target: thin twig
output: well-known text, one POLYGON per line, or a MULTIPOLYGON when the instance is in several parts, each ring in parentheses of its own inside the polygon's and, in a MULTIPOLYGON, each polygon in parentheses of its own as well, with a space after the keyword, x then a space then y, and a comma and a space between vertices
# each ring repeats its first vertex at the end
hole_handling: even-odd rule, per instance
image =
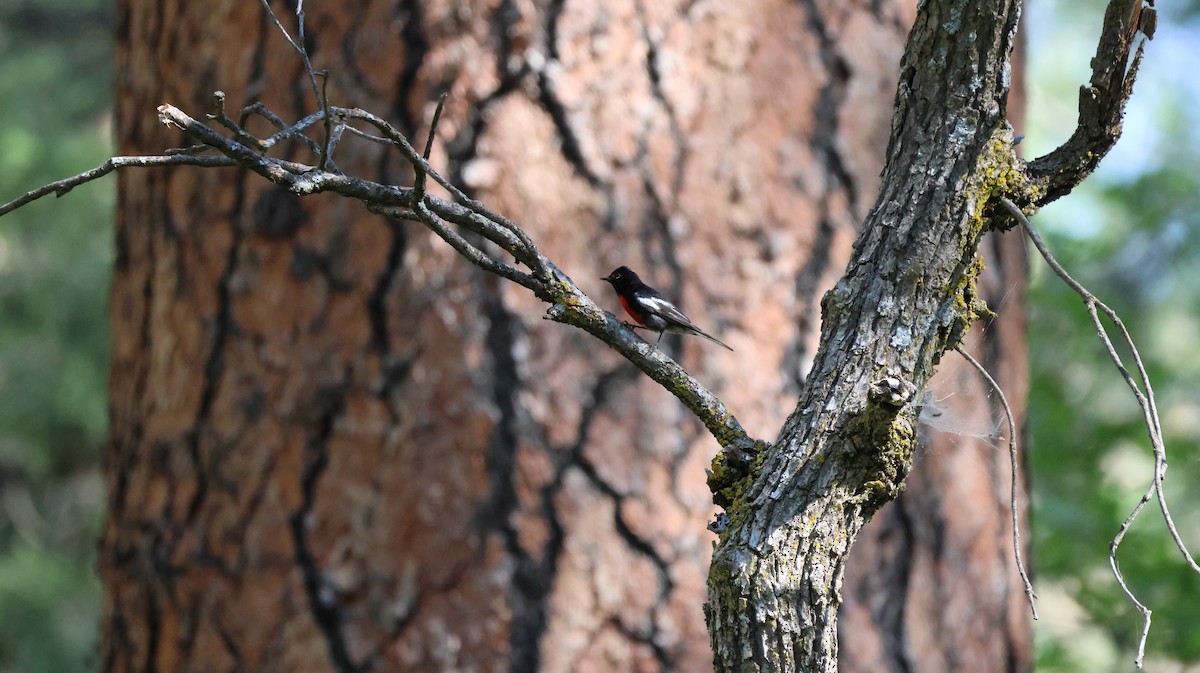
POLYGON ((427 161, 429 160, 435 136, 435 131, 438 125, 444 109, 445 103, 448 98, 449 93, 443 93, 439 98, 430 127, 425 147, 422 156, 427 161))
MULTIPOLYGON (((262 141, 264 147, 269 148, 281 141, 294 137, 299 138, 314 154, 319 156, 321 151, 320 144, 303 134, 304 130, 323 119, 325 113, 317 112, 307 116, 290 126, 283 125, 279 126, 281 130, 262 141)), ((270 111, 263 107, 263 111, 270 111)))
POLYGON ((535 292, 542 292, 541 283, 533 277, 491 257, 467 241, 452 230, 421 201, 416 201, 413 207, 421 221, 472 263, 495 274, 513 281, 535 292))
MULTIPOLYGON (((325 69, 319 73, 321 80, 319 103, 322 109, 325 134, 321 155, 321 168, 328 170, 337 170, 332 163, 333 146, 336 142, 333 136, 333 122, 331 117, 327 91, 328 81, 328 73, 325 69)), ((301 34, 303 35, 303 13, 299 10, 301 34)), ((298 7, 303 6, 301 1, 298 7)))
MULTIPOLYGON (((241 108, 237 125, 250 138, 254 139, 253 145, 264 153, 283 140, 295 137, 305 144, 318 158, 325 153, 321 145, 311 138, 303 134, 303 131, 315 123, 325 118, 325 112, 317 112, 309 115, 294 124, 289 126, 276 114, 259 101, 241 108), (250 117, 256 115, 262 117, 280 131, 264 139, 258 139, 244 129, 250 117)), ((333 150, 331 148, 327 169, 336 172, 341 172, 336 163, 332 159, 333 150)), ((334 137, 330 141, 331 146, 336 145, 340 135, 335 129, 334 137)), ((346 126, 343 124, 338 128, 346 126)))
POLYGON ((1038 619, 1036 607, 1036 595, 1022 559, 1018 510, 1018 463, 1015 420, 1007 398, 999 384, 982 365, 959 344, 953 348, 976 369, 997 394, 1006 416, 1008 427, 1008 444, 1011 468, 1011 507, 1013 534, 1012 538, 1015 561, 1020 576, 1024 584, 1024 590, 1034 620, 1038 619))
POLYGON ((452 183, 432 168, 409 142, 407 138, 388 122, 374 114, 359 108, 334 108, 335 113, 344 114, 347 118, 360 120, 368 123, 375 127, 404 155, 405 159, 417 169, 423 170, 456 199, 465 202, 470 199, 452 183))
POLYGON ((386 138, 369 133, 352 126, 346 125, 346 130, 352 134, 370 141, 387 145, 391 145, 391 141, 386 138))
POLYGON ((215 120, 234 134, 234 138, 242 143, 262 147, 262 141, 245 131, 243 127, 229 118, 225 111, 226 95, 223 91, 217 91, 213 93, 214 108, 214 112, 207 117, 215 120))
MULTIPOLYGON (((423 165, 428 165, 429 159, 436 134, 436 130, 447 98, 447 94, 443 94, 439 99, 429 129, 425 146, 422 155, 423 165)), ((414 166, 416 171, 415 175, 414 184, 415 199, 423 199, 426 187, 426 178, 427 174, 425 170, 418 166, 414 166)))
POLYGON ((284 129, 289 126, 277 115, 260 101, 257 101, 242 108, 239 113, 238 125, 244 128, 252 115, 259 115, 266 119, 278 129, 284 129))
POLYGON ((1143 616, 1142 632, 1138 642, 1135 664, 1141 669, 1151 623, 1152 611, 1136 597, 1126 583, 1120 570, 1116 555, 1119 546, 1137 516, 1154 495, 1156 490, 1155 485, 1152 484, 1120 526, 1117 532, 1110 542, 1110 549, 1108 557, 1110 567, 1120 587, 1130 601, 1143 616))
POLYGON ((214 150, 210 146, 199 144, 186 147, 176 148, 169 148, 164 151, 164 155, 170 156, 173 155, 197 155, 214 150))
MULTIPOLYGON (((328 170, 329 154, 328 150, 331 133, 331 123, 328 103, 321 86, 318 82, 318 77, 305 47, 291 36, 271 8, 268 0, 261 0, 261 3, 276 26, 300 57, 305 67, 315 99, 324 119, 325 133, 319 164, 322 170, 328 170)), ((302 0, 297 5, 296 11, 300 41, 304 40, 304 19, 303 4, 302 0)))
MULTIPOLYGON (((348 127, 344 122, 339 122, 333 126, 327 145, 327 150, 331 156, 335 151, 337 145, 340 141, 344 132, 348 127)), ((331 160, 330 165, 330 170, 337 172, 341 172, 331 160)))
POLYGON ((176 165, 190 165, 208 167, 223 167, 234 166, 238 163, 225 156, 182 154, 175 154, 166 156, 122 156, 112 157, 97 167, 27 192, 21 196, 0 206, 0 217, 29 203, 52 193, 60 197, 78 186, 102 177, 119 168, 126 167, 152 167, 176 165))
MULTIPOLYGON (((470 197, 455 185, 435 171, 401 133, 385 120, 367 111, 357 108, 348 109, 334 108, 334 112, 345 115, 349 118, 362 120, 376 127, 397 147, 414 168, 419 167, 450 193, 454 199, 477 213, 508 230, 519 239, 524 249, 537 253, 537 247, 524 231, 509 219, 492 211, 480 202, 470 197)), ((520 260, 541 276, 548 277, 552 274, 552 270, 544 264, 544 260, 539 253, 520 260)))
POLYGON ((1110 358, 1133 393, 1142 411, 1154 458, 1154 472, 1150 488, 1126 518, 1111 542, 1109 558, 1114 575, 1122 589, 1144 616, 1143 632, 1139 642, 1135 663, 1140 669, 1143 663, 1145 643, 1149 630, 1151 611, 1135 597, 1122 576, 1116 558, 1118 548, 1125 534, 1150 498, 1156 498, 1166 526, 1179 552, 1194 572, 1200 574, 1200 569, 1179 533, 1170 513, 1165 494, 1164 484, 1167 461, 1155 396, 1145 365, 1131 336, 1117 313, 1070 276, 1052 254, 1019 207, 1008 198, 1000 198, 1001 203, 1020 223, 1036 248, 1054 272, 1082 298, 1089 315, 1110 358), (1136 381, 1125 365, 1099 315, 1100 311, 1104 313, 1119 331, 1134 360, 1138 376, 1136 381))

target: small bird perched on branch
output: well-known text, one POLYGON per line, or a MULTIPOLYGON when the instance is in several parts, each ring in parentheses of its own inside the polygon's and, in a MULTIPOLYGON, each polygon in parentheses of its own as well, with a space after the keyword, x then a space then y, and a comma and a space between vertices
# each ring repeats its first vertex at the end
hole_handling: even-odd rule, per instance
POLYGON ((600 279, 610 283, 614 287, 623 308, 640 326, 659 333, 659 338, 656 345, 661 341, 663 333, 668 331, 676 333, 701 336, 731 351, 731 347, 694 326, 688 317, 656 290, 642 282, 638 275, 627 267, 621 265, 608 276, 600 279))

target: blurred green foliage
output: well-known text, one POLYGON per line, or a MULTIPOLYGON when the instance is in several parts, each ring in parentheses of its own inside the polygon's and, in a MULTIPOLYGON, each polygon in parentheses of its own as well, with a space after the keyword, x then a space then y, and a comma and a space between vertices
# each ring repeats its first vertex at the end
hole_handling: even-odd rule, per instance
MULTIPOLYGON (((1098 172, 1075 192, 1033 218, 1061 263, 1081 282, 1121 315, 1146 363, 1157 397, 1169 459, 1166 493, 1182 539, 1200 552, 1200 396, 1196 395, 1200 361, 1197 308, 1200 291, 1200 140, 1195 130, 1200 90, 1185 76, 1194 69, 1200 27, 1191 13, 1160 4, 1160 30, 1149 48, 1126 118, 1125 134, 1098 172)), ((1111 365, 1080 300, 1037 259, 1030 260, 1034 278, 1030 300, 1031 388, 1029 402, 1032 443, 1035 560, 1044 601, 1038 636, 1038 671, 1131 671, 1143 620, 1113 579, 1108 560, 1109 541, 1151 483, 1153 460, 1140 410, 1117 370, 1111 365)), ((1032 5, 1030 120, 1028 155, 1038 156, 1066 138, 1074 124, 1077 87, 1085 82, 1104 3, 1099 0, 1045 0, 1032 5)), ((1117 559, 1131 591, 1154 612, 1147 653, 1148 661, 1200 662, 1200 577, 1190 570, 1169 536, 1157 506, 1152 502, 1140 515, 1121 547, 1117 559)), ((1120 349, 1131 370, 1134 362, 1120 349)))
MULTIPOLYGON (((101 596, 95 570, 95 547, 103 500, 99 463, 107 422, 105 397, 108 339, 106 308, 112 253, 111 237, 115 183, 109 180, 76 189, 68 198, 43 200, 0 220, 0 671, 29 673, 97 670, 95 648, 101 596)), ((112 3, 102 0, 0 1, 0 199, 9 200, 21 192, 97 165, 111 154, 112 3)))

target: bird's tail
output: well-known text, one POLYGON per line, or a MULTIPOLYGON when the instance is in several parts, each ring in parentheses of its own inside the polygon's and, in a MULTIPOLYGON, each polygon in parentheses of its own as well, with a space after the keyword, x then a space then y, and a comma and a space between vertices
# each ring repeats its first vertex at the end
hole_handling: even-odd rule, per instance
POLYGON ((698 329, 693 328, 696 335, 701 336, 716 344, 721 346, 728 350, 733 351, 734 349, 718 339, 698 329))

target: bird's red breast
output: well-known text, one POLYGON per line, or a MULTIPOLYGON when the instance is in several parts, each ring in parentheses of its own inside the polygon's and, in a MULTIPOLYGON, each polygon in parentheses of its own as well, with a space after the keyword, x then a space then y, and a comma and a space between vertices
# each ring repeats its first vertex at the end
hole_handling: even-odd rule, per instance
POLYGON ((620 303, 625 311, 638 323, 644 325, 646 317, 645 313, 638 311, 632 304, 623 294, 619 294, 618 297, 620 303))

